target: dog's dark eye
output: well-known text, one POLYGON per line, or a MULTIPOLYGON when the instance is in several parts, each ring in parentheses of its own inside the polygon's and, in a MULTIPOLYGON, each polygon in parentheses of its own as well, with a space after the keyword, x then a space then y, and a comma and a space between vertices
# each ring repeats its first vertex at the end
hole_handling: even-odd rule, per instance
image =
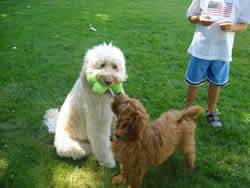
POLYGON ((100 65, 100 68, 104 68, 105 66, 104 62, 103 64, 100 65))
POLYGON ((118 68, 117 65, 113 65, 113 67, 112 65, 113 69, 117 69, 118 68))

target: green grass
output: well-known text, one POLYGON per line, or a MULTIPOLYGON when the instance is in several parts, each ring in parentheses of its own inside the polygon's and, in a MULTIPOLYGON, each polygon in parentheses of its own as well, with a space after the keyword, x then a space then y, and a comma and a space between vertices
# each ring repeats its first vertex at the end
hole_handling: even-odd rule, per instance
MULTIPOLYGON (((140 97, 152 119, 158 118, 159 114, 172 108, 183 109, 185 100, 186 86, 183 82, 189 58, 186 51, 191 41, 195 26, 187 22, 185 14, 191 0, 178 1, 174 0, 143 1, 105 0, 100 1, 94 0, 42 0, 0 0, 0 188, 72 188, 77 187, 90 188, 99 188, 126 187, 125 185, 113 186, 110 179, 119 172, 119 168, 109 169, 100 167, 93 157, 77 161, 57 157, 53 143, 53 135, 49 135, 47 129, 42 123, 44 113, 48 108, 60 107, 77 78, 81 69, 83 56, 87 49, 104 42, 112 42, 123 50, 127 63, 128 80, 124 85, 127 93, 131 96, 140 97), (89 31, 89 24, 96 28, 97 32, 89 31)), ((224 125, 220 130, 209 127, 203 113, 197 120, 197 128, 196 134, 197 150, 196 171, 192 174, 188 174, 184 169, 184 161, 180 153, 176 153, 161 166, 151 168, 146 174, 143 183, 143 188, 245 188, 250 186, 249 153, 250 109, 250 67, 249 63, 250 51, 250 29, 246 32, 237 34, 235 44, 233 60, 231 64, 230 85, 222 89, 218 106, 224 125)), ((207 85, 200 88, 196 103, 207 108, 207 85)))

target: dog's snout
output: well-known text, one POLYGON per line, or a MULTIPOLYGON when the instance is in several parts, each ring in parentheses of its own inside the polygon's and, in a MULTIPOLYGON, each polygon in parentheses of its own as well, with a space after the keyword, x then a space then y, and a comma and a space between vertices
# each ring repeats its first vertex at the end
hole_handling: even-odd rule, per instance
POLYGON ((110 80, 104 80, 104 83, 107 85, 112 85, 112 81, 110 80))
POLYGON ((102 75, 98 76, 98 78, 102 83, 106 85, 110 85, 115 84, 112 82, 114 82, 113 78, 110 76, 105 75, 102 75))

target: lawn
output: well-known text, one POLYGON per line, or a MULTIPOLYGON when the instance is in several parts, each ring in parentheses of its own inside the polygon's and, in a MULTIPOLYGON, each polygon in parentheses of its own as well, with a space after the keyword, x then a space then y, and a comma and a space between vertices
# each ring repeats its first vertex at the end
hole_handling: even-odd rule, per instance
MULTIPOLYGON (((62 105, 66 95, 70 91, 80 72, 84 55, 87 49, 104 42, 112 42, 124 52, 127 64, 128 79, 124 86, 126 91, 130 96, 139 97, 153 120, 163 112, 173 108, 180 109, 184 108, 186 89, 184 79, 189 57, 186 51, 191 41, 195 27, 186 20, 185 13, 192 0, 146 0, 142 1, 106 0, 99 1, 95 0, 0 0, 0 188, 110 188, 114 187, 123 188, 127 185, 113 186, 111 182, 112 177, 119 173, 119 167, 108 169, 99 166, 93 156, 77 161, 59 158, 56 154, 53 144, 53 135, 49 134, 47 129, 42 122, 45 111, 50 108, 62 105), (89 23, 95 28, 96 32, 89 30, 89 23)), ((249 156, 250 106, 250 26, 246 32, 237 34, 235 44, 233 59, 230 72, 230 85, 222 89, 218 107, 222 115, 223 128, 217 129, 208 126, 204 113, 197 119, 196 140, 196 170, 192 175, 185 171, 183 156, 177 152, 170 159, 160 166, 151 168, 146 174, 143 183, 143 188, 247 188, 250 184, 249 156)), ((196 103, 207 109, 207 84, 200 88, 196 103)))

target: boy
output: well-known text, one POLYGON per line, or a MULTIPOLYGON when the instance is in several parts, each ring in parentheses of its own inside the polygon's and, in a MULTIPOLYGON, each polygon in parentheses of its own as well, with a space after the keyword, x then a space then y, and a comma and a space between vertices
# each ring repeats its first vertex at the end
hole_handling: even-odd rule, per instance
POLYGON ((188 84, 186 102, 186 108, 190 107, 193 103, 198 93, 198 87, 206 81, 209 83, 208 94, 208 109, 206 112, 207 119, 209 124, 214 127, 221 127, 222 124, 216 111, 216 105, 219 97, 220 87, 227 85, 229 77, 229 66, 232 59, 232 51, 235 32, 241 32, 247 30, 247 24, 250 23, 250 0, 193 0, 187 12, 187 16, 190 22, 197 25, 191 45, 189 47, 188 52, 191 56, 185 79, 185 82, 188 84))

